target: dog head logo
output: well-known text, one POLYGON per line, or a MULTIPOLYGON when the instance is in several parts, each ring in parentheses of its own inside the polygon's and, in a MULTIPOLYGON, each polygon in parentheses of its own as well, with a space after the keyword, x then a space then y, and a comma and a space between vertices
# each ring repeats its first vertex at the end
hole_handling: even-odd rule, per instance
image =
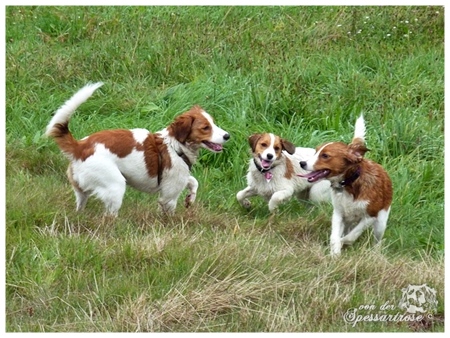
POLYGON ((402 289, 402 297, 399 303, 399 308, 403 309, 409 313, 413 314, 434 313, 437 309, 436 290, 427 286, 426 283, 422 285, 408 285, 408 287, 402 289))

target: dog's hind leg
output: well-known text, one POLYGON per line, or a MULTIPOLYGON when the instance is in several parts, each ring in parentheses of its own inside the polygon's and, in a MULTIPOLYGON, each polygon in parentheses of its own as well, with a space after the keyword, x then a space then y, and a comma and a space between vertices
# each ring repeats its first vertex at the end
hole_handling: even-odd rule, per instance
POLYGON ((88 199, 89 198, 89 194, 82 191, 74 187, 74 191, 76 199, 76 205, 77 203, 76 210, 78 212, 83 211, 85 207, 88 199))
POLYGON ((67 175, 69 180, 72 185, 75 194, 76 200, 76 211, 78 212, 82 211, 85 207, 90 194, 82 190, 79 185, 75 180, 73 176, 73 169, 71 164, 70 164, 67 171, 67 175))
POLYGON ((373 227, 375 239, 377 243, 381 242, 382 239, 387 225, 388 215, 389 217, 390 207, 387 211, 383 209, 379 211, 376 219, 373 225, 373 227))
POLYGON ((105 215, 116 217, 121 206, 126 187, 126 180, 125 178, 117 167, 105 161, 102 166, 96 165, 95 170, 90 170, 83 174, 83 180, 79 177, 80 181, 83 181, 91 183, 80 187, 82 190, 90 192, 102 201, 105 207, 105 215))
POLYGON ((123 197, 126 189, 126 184, 123 180, 123 184, 115 183, 112 184, 106 188, 103 189, 101 188, 96 189, 96 195, 101 199, 105 206, 105 215, 110 216, 116 217, 120 208, 122 204, 123 197))

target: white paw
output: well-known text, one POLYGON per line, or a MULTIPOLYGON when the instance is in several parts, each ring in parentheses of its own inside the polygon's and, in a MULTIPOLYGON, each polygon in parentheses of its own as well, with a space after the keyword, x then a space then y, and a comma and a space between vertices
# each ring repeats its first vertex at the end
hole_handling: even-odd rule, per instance
POLYGON ((274 214, 275 213, 276 213, 278 205, 274 203, 270 203, 270 201, 268 206, 270 213, 274 214))
POLYGON ((251 203, 248 199, 244 199, 241 203, 242 206, 247 209, 251 208, 251 203))
POLYGON ((335 241, 331 242, 330 249, 331 257, 338 257, 341 253, 342 242, 339 240, 340 241, 335 241))

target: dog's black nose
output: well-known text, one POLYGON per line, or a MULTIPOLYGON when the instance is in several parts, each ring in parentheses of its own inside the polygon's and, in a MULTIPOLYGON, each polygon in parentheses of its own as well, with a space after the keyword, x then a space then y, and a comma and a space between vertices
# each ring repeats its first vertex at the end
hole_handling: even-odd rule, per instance
POLYGON ((228 133, 223 136, 223 137, 225 141, 229 139, 230 137, 230 136, 228 133))
POLYGON ((266 155, 267 159, 271 160, 272 159, 274 155, 270 153, 269 153, 266 155))
POLYGON ((300 165, 304 170, 307 165, 306 161, 300 161, 300 165))

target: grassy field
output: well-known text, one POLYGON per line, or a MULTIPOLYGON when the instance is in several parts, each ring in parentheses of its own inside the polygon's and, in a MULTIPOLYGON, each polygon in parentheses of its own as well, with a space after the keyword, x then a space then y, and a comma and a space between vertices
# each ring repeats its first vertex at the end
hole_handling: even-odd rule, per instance
POLYGON ((334 331, 444 331, 444 8, 438 7, 24 7, 6 7, 6 311, 6 331, 89 332, 110 331, 305 332, 334 331), (53 112, 76 91, 89 81, 105 81, 105 85, 83 104, 71 121, 71 130, 78 139, 101 129, 142 127, 155 131, 167 126, 176 116, 198 103, 214 116, 216 123, 232 135, 222 154, 203 152, 192 170, 200 185, 195 206, 186 210, 180 202, 174 217, 158 215, 156 197, 128 189, 116 223, 107 225, 102 220, 103 205, 92 198, 85 212, 77 215, 73 193, 65 175, 67 162, 53 141, 42 136, 53 112), (363 112, 367 123, 368 158, 381 162, 393 180, 394 200, 381 252, 373 249, 371 232, 364 235, 338 259, 330 259, 328 245, 332 207, 293 200, 282 206, 273 224, 268 224, 268 206, 257 197, 248 213, 239 206, 234 195, 244 187, 249 153, 247 137, 255 132, 272 131, 300 146, 314 147, 325 141, 351 141, 355 119, 363 112), (434 315, 419 322, 366 320, 357 323, 345 319, 345 314, 356 307, 358 315, 405 314, 397 306, 405 286, 425 284, 437 291, 438 306, 434 315), (395 305, 390 310, 381 306, 387 303, 395 305))

